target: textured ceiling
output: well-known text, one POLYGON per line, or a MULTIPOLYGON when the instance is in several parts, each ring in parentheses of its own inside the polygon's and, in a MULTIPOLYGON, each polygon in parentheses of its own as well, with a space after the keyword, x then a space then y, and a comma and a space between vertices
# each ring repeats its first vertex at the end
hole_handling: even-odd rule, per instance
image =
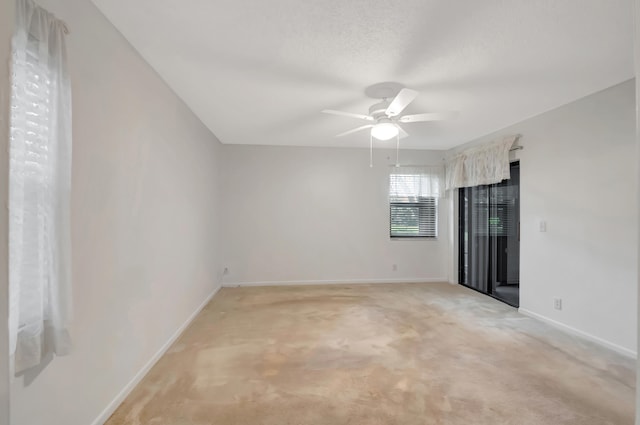
POLYGON ((324 146, 369 146, 367 131, 337 139, 333 135, 365 123, 358 120, 321 114, 321 109, 338 109, 364 114, 375 101, 364 96, 365 87, 384 81, 396 81, 421 93, 406 112, 460 111, 455 121, 404 124, 410 136, 401 143, 406 148, 442 149, 455 146, 633 77, 633 0, 189 0, 93 0, 102 11, 223 143, 324 146))

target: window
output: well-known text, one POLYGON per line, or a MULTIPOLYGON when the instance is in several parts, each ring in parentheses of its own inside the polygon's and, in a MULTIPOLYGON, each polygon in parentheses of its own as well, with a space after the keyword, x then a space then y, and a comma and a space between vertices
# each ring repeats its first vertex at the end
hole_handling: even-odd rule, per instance
POLYGON ((389 193, 390 211, 390 238, 436 238, 438 231, 437 226, 438 218, 439 174, 427 170, 414 168, 408 169, 404 168, 394 168, 390 175, 390 189, 389 193))

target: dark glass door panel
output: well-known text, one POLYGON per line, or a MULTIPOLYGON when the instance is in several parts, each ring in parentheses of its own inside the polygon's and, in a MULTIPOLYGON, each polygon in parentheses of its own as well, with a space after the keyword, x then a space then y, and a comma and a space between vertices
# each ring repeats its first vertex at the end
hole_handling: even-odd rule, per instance
POLYGON ((519 163, 513 163, 510 170, 511 178, 498 184, 459 189, 459 244, 460 248, 459 257, 459 283, 502 300, 514 306, 519 306, 519 207, 519 163))

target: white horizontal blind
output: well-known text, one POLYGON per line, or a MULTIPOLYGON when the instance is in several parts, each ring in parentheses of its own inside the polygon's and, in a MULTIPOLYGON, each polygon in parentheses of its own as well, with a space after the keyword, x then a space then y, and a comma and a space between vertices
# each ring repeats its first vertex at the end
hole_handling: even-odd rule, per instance
POLYGON ((390 205, 390 213, 391 217, 390 232, 390 237, 429 237, 433 238, 437 237, 437 198, 429 197, 431 198, 421 198, 416 202, 411 203, 407 202, 392 202, 390 205))
POLYGON ((518 216, 514 211, 516 204, 514 192, 515 186, 507 186, 483 185, 474 187, 476 191, 473 200, 473 206, 476 216, 474 220, 475 231, 477 235, 492 236, 517 236, 518 228, 518 221, 513 219, 518 216))
POLYGON ((395 238, 426 237, 433 238, 437 237, 437 199, 440 195, 439 174, 419 168, 395 168, 390 175, 389 201, 390 205, 390 237, 395 238))
POLYGON ((491 197, 492 211, 491 217, 489 222, 491 235, 517 237, 518 214, 515 212, 517 195, 513 194, 518 188, 512 185, 506 186, 498 186, 492 187, 491 197))

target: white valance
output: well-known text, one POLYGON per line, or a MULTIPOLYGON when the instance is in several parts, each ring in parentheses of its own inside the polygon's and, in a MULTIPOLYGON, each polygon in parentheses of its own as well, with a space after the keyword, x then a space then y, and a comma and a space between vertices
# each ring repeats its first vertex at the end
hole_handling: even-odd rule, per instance
POLYGON ((442 166, 407 166, 395 167, 390 167, 390 190, 389 195, 391 199, 399 199, 433 197, 437 198, 441 196, 441 179, 443 172, 442 166))
POLYGON ((478 146, 463 151, 448 159, 446 163, 446 190, 451 189, 499 183, 503 180, 510 178, 509 155, 509 151, 517 138, 517 136, 508 136, 501 140, 478 146))

